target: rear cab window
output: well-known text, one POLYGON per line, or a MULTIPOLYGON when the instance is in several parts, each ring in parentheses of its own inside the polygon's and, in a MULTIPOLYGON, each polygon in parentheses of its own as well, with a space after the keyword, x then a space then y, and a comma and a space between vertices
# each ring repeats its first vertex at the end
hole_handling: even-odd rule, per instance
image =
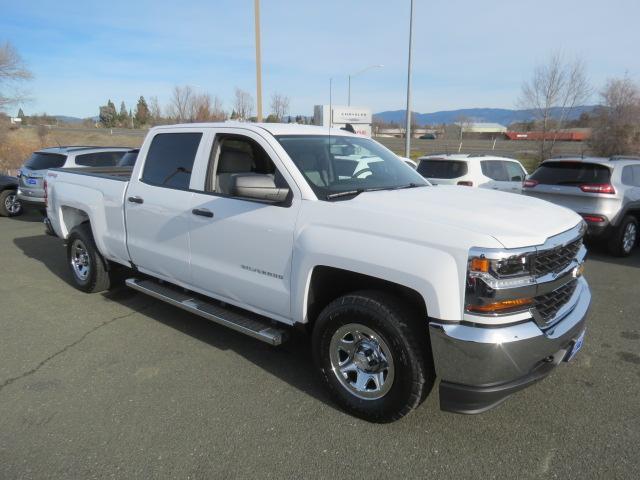
POLYGON ((66 161, 66 155, 55 154, 35 152, 31 156, 25 163, 23 167, 33 170, 42 170, 54 168, 62 168, 66 161))
POLYGON ((177 189, 188 190, 193 166, 202 136, 202 132, 185 132, 183 133, 159 133, 154 136, 147 154, 141 181, 151 185, 177 189))
POLYGON ((418 166, 417 170, 423 177, 441 179, 452 179, 465 176, 468 172, 468 167, 465 161, 439 159, 423 159, 418 166))
POLYGON ((122 151, 112 151, 110 152, 99 152, 79 155, 75 157, 75 163, 80 166, 97 167, 103 167, 116 166, 126 152, 122 151))
POLYGON ((531 180, 536 180, 539 184, 556 185, 577 186, 585 184, 605 184, 610 182, 611 173, 611 169, 606 166, 594 163, 588 163, 576 161, 553 161, 543 163, 530 177, 531 180))

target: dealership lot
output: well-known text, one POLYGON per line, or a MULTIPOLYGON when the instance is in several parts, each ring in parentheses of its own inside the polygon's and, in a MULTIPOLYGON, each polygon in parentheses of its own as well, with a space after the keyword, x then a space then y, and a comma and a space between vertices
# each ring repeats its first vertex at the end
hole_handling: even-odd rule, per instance
POLYGON ((369 424, 336 410, 313 372, 310 351, 303 335, 278 350, 123 288, 104 295, 85 295, 70 287, 62 241, 45 235, 37 215, 31 214, 15 219, 0 218, 0 407, 0 478, 178 477, 183 478, 233 477, 300 478, 352 477, 363 471, 376 472, 376 477, 599 478, 636 478, 640 460, 640 250, 628 259, 616 259, 594 247, 588 258, 586 274, 594 293, 586 343, 570 369, 565 364, 541 383, 518 394, 491 412, 478 416, 463 416, 439 412, 436 391, 415 413, 389 426, 369 424))

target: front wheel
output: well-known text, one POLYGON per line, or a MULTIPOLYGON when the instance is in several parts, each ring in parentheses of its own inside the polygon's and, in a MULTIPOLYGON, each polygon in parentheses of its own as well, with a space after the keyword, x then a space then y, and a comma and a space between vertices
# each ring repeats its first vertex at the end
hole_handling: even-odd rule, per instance
POLYGON ((17 216, 21 214, 23 210, 20 202, 17 198, 17 194, 15 190, 6 190, 1 192, 0 193, 0 216, 9 217, 17 216))
POLYGON ((399 419, 416 407, 425 399, 434 384, 435 376, 427 335, 426 319, 417 318, 394 296, 372 291, 355 293, 341 297, 327 306, 318 317, 313 333, 314 358, 324 381, 335 401, 348 412, 367 420, 377 422, 387 422, 399 419))
POLYGON ((111 285, 111 280, 107 262, 99 252, 95 244, 90 227, 88 223, 84 223, 74 228, 69 235, 67 242, 67 258, 73 284, 77 289, 89 293, 95 293, 108 290, 111 285))

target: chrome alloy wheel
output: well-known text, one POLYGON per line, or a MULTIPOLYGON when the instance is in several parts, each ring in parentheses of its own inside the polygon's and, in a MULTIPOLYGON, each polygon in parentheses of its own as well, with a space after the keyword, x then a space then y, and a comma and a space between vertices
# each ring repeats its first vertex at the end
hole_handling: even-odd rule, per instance
POLYGON ((71 254, 71 258, 70 260, 74 273, 79 280, 83 282, 87 280, 90 272, 90 257, 84 244, 81 240, 77 239, 72 243, 71 254))
POLYGON ((637 240, 637 227, 635 223, 628 223, 625 229, 623 237, 623 248, 625 253, 629 253, 635 245, 637 240))
POLYGON ((10 215, 15 215, 20 212, 22 207, 15 193, 12 193, 5 198, 5 207, 7 211, 8 211, 10 215))
POLYGON ((332 370, 343 387, 350 393, 359 398, 369 400, 378 400, 388 393, 393 383, 394 377, 394 364, 390 349, 383 339, 373 330, 361 324, 352 323, 340 327, 333 335, 330 342, 330 359, 332 370))

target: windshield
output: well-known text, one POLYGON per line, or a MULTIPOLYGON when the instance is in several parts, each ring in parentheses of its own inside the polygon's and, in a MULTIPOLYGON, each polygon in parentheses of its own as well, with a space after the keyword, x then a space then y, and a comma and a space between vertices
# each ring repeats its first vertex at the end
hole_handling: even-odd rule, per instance
POLYGON ((414 170, 398 157, 371 139, 359 137, 320 135, 293 135, 276 137, 301 172, 319 199, 329 199, 336 194, 349 192, 358 193, 364 191, 401 188, 419 186, 428 186, 427 182, 414 170))
POLYGON ((418 167, 418 172, 426 178, 447 179, 459 178, 467 174, 468 170, 467 165, 464 161, 426 159, 421 161, 418 167))
POLYGON ((560 185, 576 185, 592 183, 598 184, 610 182, 611 170, 607 167, 599 164, 579 162, 575 161, 562 161, 560 162, 545 162, 529 177, 541 184, 560 185))
POLYGON ((37 152, 32 154, 30 158, 25 163, 24 167, 28 168, 32 170, 41 170, 53 168, 61 168, 65 164, 66 156, 57 154, 39 153, 37 152))

